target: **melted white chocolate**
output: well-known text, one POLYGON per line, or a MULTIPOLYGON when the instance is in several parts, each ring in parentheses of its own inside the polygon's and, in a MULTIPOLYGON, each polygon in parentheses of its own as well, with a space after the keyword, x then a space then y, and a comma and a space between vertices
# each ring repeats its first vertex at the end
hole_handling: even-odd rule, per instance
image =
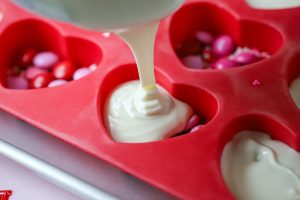
POLYGON ((192 109, 186 104, 177 100, 168 94, 162 87, 158 87, 158 91, 153 96, 153 90, 148 91, 143 89, 140 85, 139 81, 131 81, 119 86, 110 96, 106 106, 106 111, 105 115, 107 116, 106 125, 115 141, 124 142, 149 142, 159 140, 170 137, 181 132, 184 128, 188 119, 192 113, 192 109))
POLYGON ((269 136, 263 133, 250 131, 243 131, 236 136, 231 142, 227 144, 222 156, 222 173, 227 184, 230 189, 238 199, 247 200, 265 200, 269 199, 276 200, 300 200, 300 154, 282 142, 272 140, 269 136))

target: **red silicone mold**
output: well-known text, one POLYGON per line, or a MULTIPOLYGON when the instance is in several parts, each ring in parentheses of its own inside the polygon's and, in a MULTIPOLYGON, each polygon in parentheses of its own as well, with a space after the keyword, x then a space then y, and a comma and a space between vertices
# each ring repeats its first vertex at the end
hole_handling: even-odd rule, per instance
POLYGON ((300 70, 300 27, 297 23, 300 19, 300 8, 277 10, 256 10, 248 6, 244 0, 235 1, 229 0, 188 0, 179 11, 164 20, 159 27, 155 49, 155 67, 158 82, 177 98, 190 104, 196 111, 206 118, 206 124, 200 129, 192 133, 157 142, 132 144, 117 143, 112 140, 103 125, 103 107, 108 94, 121 83, 138 78, 137 71, 133 57, 127 46, 117 36, 104 37, 99 33, 82 30, 69 25, 44 19, 29 13, 12 4, 9 0, 0 0, 0 10, 3 14, 0 23, 0 71, 2 83, 0 87, 0 107, 33 125, 99 158, 104 160, 137 177, 181 199, 222 200, 234 199, 223 180, 220 168, 220 159, 224 146, 239 131, 247 129, 267 132, 273 138, 284 142, 293 148, 300 150, 299 140, 300 126, 300 113, 289 93, 288 88, 293 79, 297 77, 300 70), (98 69, 86 77, 58 87, 32 90, 13 90, 5 88, 5 76, 7 67, 13 62, 13 58, 29 46, 34 47, 40 50, 53 50, 64 58, 69 58, 82 65, 99 64, 98 69), (231 35, 238 44, 258 48, 262 51, 268 51, 273 55, 269 58, 246 66, 224 70, 201 70, 189 69, 182 65, 175 51, 176 45, 192 36, 198 30, 205 30, 217 34, 225 33, 231 35), (261 85, 252 84, 256 79, 261 85))

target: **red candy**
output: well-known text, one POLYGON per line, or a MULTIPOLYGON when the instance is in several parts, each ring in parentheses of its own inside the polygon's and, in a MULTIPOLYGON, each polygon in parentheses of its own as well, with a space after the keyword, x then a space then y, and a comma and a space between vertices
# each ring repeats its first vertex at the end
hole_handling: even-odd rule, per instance
POLYGON ((28 67, 27 66, 32 64, 33 60, 37 53, 34 49, 28 49, 21 55, 20 59, 20 63, 18 63, 24 67, 28 67))
POLYGON ((41 74, 32 79, 30 83, 30 88, 33 89, 37 89, 47 87, 49 83, 53 80, 53 78, 52 74, 48 73, 44 74, 41 74))
POLYGON ((76 66, 72 63, 68 61, 64 61, 55 65, 52 72, 53 76, 57 79, 61 79, 68 80, 72 79, 74 73, 76 69, 76 66))
POLYGON ((203 43, 207 45, 211 45, 213 43, 214 39, 212 35, 208 32, 203 31, 200 31, 196 32, 196 38, 202 43, 203 43))

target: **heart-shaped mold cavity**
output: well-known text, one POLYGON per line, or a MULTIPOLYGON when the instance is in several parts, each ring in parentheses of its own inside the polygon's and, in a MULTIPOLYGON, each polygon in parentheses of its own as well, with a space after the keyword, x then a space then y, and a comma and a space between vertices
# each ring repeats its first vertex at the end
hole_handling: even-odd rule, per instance
MULTIPOLYGON (((176 136, 187 134, 196 133, 200 129, 202 125, 209 123, 213 118, 217 112, 218 108, 218 104, 216 98, 212 94, 207 91, 197 87, 184 84, 178 84, 173 82, 167 75, 157 69, 155 72, 158 84, 168 91, 171 95, 177 99, 186 103, 192 107, 196 115, 200 116, 201 120, 194 127, 189 130, 185 132, 180 133, 176 136)), ((105 111, 105 107, 107 100, 111 93, 118 86, 126 82, 134 80, 138 80, 138 73, 137 68, 135 64, 128 64, 126 65, 118 66, 109 72, 104 79, 101 84, 98 103, 99 107, 99 114, 103 127, 105 127, 105 121, 106 117, 105 111)), ((111 138, 109 131, 106 131, 111 138)))
MULTIPOLYGON (((295 183, 295 175, 291 176, 291 172, 298 174, 300 173, 299 167, 300 159, 300 154, 294 150, 298 146, 299 137, 285 126, 266 116, 258 115, 247 115, 234 120, 224 132, 223 137, 221 142, 223 147, 220 153, 221 167, 224 179, 230 189, 237 199, 294 199, 288 198, 290 194, 285 193, 282 188, 286 187, 287 190, 291 189, 291 184, 295 183), (284 178, 289 178, 288 182, 282 178, 284 174, 284 178), (282 186, 276 188, 278 184, 282 186)), ((296 185, 299 186, 300 181, 298 180, 296 185)))
POLYGON ((299 7, 300 5, 300 1, 298 0, 286 0, 282 1, 274 0, 263 0, 265 1, 257 0, 245 0, 249 5, 250 6, 257 9, 283 9, 299 7))
POLYGON ((216 69, 221 69, 237 67, 251 64, 270 57, 270 55, 275 53, 283 44, 283 38, 280 33, 269 25, 254 21, 244 20, 240 20, 235 17, 232 11, 223 9, 218 6, 208 3, 201 2, 187 5, 174 14, 170 27, 170 35, 172 46, 177 55, 184 65, 189 68, 200 69, 205 69, 209 68, 216 69))
POLYGON ((1 69, 0 72, 2 85, 7 88, 16 89, 40 88, 47 87, 49 82, 58 79, 64 83, 81 78, 86 75, 92 72, 102 59, 102 50, 94 43, 86 39, 68 36, 62 36, 58 29, 45 22, 33 19, 28 19, 26 20, 19 21, 8 26, 0 36, 0 53, 1 57, 0 62, 1 69))

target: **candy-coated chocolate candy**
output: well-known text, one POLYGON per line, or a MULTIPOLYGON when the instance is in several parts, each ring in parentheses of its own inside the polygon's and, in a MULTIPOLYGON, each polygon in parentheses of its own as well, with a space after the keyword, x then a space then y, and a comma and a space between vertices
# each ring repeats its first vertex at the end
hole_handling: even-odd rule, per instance
POLYGON ((18 76, 8 76, 7 79, 6 84, 7 82, 7 87, 11 89, 27 89, 29 88, 29 84, 28 80, 23 76, 22 75, 18 76))
POLYGON ((30 79, 32 79, 41 74, 49 73, 48 72, 48 71, 44 69, 39 68, 32 66, 28 68, 27 68, 24 74, 25 78, 30 79))
POLYGON ((209 45, 211 45, 212 44, 214 39, 212 35, 213 34, 208 33, 210 32, 203 31, 199 31, 195 33, 197 40, 204 44, 209 45))
POLYGON ((195 114, 191 116, 186 125, 184 129, 184 131, 188 131, 191 130, 191 129, 199 124, 201 119, 200 118, 198 115, 195 114))
POLYGON ((237 55, 233 58, 233 61, 239 64, 240 65, 245 65, 253 63, 259 60, 259 57, 257 55, 250 51, 246 52, 242 52, 237 55))
POLYGON ((194 132, 200 129, 200 127, 201 129, 203 125, 198 125, 194 127, 190 130, 190 133, 194 132))
POLYGON ((51 81, 48 85, 48 87, 54 87, 62 85, 68 83, 68 81, 60 79, 58 79, 51 81))
POLYGON ((91 71, 95 71, 98 67, 97 64, 93 64, 89 66, 89 68, 91 71))
POLYGON ((33 62, 34 66, 39 67, 37 68, 49 69, 53 67, 59 60, 59 59, 58 55, 53 52, 47 51, 48 52, 43 52, 39 53, 34 57, 33 62))
POLYGON ((10 76, 18 76, 23 72, 23 68, 17 65, 15 65, 11 67, 7 70, 7 75, 10 76))
POLYGON ((219 59, 216 63, 212 64, 211 68, 212 67, 214 69, 225 69, 235 67, 239 66, 238 65, 238 64, 232 60, 226 57, 219 59))
POLYGON ((68 61, 64 61, 56 64, 53 68, 53 69, 52 73, 55 78, 59 79, 63 79, 68 80, 72 79, 74 73, 76 69, 76 67, 72 62, 68 61))
POLYGON ((52 74, 48 73, 44 74, 41 74, 32 79, 31 78, 30 84, 30 88, 35 89, 43 88, 48 86, 48 85, 53 79, 53 78, 52 74))
POLYGON ((78 69, 77 69, 73 75, 73 80, 77 80, 82 78, 86 76, 92 72, 89 68, 80 68, 78 69))
POLYGON ((196 55, 189 55, 191 56, 186 56, 183 58, 182 59, 182 63, 187 67, 195 69, 201 69, 205 68, 205 64, 201 57, 202 56, 196 55))
POLYGON ((181 57, 187 56, 190 55, 198 55, 202 52, 203 46, 197 39, 192 39, 194 40, 189 40, 185 41, 178 46, 177 50, 177 54, 181 57))
POLYGON ((217 37, 213 43, 212 50, 215 56, 221 57, 231 55, 229 54, 233 53, 236 47, 236 46, 233 40, 230 36, 226 35, 222 35, 218 37, 217 37))
POLYGON ((34 57, 35 57, 37 53, 36 50, 32 49, 28 49, 21 55, 20 60, 20 62, 19 60, 21 66, 26 67, 30 65, 32 65, 34 57))

